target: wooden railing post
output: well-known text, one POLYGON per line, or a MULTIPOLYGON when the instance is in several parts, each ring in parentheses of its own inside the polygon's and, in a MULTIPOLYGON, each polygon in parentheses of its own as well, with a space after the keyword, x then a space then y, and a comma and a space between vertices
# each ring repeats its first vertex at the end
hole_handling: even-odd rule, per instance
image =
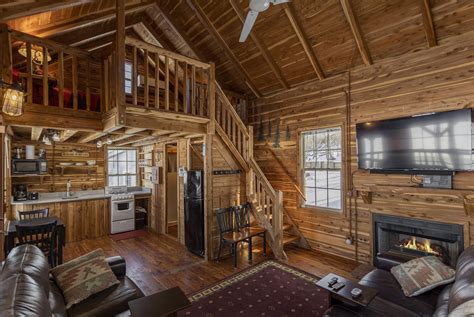
POLYGON ((277 254, 281 254, 283 251, 283 193, 278 190, 275 197, 273 208, 272 219, 272 223, 274 239, 274 243, 276 250, 277 254))
POLYGON ((116 74, 115 77, 115 101, 118 113, 118 120, 117 125, 121 125, 125 124, 125 62, 126 58, 125 37, 125 0, 116 0, 116 26, 115 49, 116 54, 115 65, 116 74))
POLYGON ((11 40, 8 25, 4 24, 0 24, 0 62, 1 68, 0 79, 8 83, 12 83, 12 55, 11 40))
POLYGON ((208 92, 209 96, 208 101, 209 99, 208 110, 208 115, 210 119, 208 127, 208 133, 213 134, 215 134, 216 116, 216 88, 215 69, 215 65, 212 61, 210 64, 209 73, 209 90, 208 92))

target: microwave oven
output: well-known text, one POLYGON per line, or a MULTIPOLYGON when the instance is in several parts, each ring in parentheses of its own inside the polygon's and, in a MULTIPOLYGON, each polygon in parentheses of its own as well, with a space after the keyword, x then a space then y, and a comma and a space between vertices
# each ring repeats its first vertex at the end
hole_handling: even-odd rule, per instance
POLYGON ((13 160, 12 161, 12 174, 46 174, 47 172, 47 161, 43 159, 15 159, 13 160))

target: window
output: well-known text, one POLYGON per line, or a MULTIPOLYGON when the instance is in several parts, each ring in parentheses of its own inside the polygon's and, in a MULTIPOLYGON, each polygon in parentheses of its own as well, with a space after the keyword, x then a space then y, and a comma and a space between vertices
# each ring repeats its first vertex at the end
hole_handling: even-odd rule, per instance
POLYGON ((302 158, 302 173, 306 200, 305 205, 307 206, 341 210, 342 206, 341 175, 341 161, 342 157, 341 134, 341 128, 329 128, 309 131, 306 131, 301 134, 302 158))
POLYGON ((108 186, 137 186, 137 151, 134 149, 108 149, 108 186))
POLYGON ((133 66, 132 68, 132 63, 128 62, 125 62, 125 93, 127 94, 131 94, 132 92, 132 72, 133 66))

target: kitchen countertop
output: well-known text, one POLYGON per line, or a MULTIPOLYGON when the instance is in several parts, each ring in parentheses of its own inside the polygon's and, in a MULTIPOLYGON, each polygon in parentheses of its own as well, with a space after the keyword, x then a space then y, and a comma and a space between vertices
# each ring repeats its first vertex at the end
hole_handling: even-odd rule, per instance
MULTIPOLYGON (((65 197, 65 192, 45 193, 39 193, 39 200, 14 201, 11 197, 11 205, 31 205, 36 204, 61 203, 65 203, 73 201, 89 200, 109 198, 113 195, 105 193, 104 189, 99 190, 93 190, 79 191, 73 192, 75 196, 66 199, 61 197, 65 197)), ((151 189, 143 187, 132 187, 128 194, 134 194, 135 196, 146 195, 151 195, 151 189)))

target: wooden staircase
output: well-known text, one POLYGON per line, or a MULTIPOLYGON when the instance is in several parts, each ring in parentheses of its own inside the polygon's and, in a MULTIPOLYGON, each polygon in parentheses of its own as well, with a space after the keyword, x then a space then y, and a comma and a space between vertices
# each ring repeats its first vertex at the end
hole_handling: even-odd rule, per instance
POLYGON ((246 174, 247 192, 247 196, 253 207, 252 212, 256 222, 267 230, 269 243, 276 257, 281 260, 286 260, 287 257, 284 251, 284 246, 295 243, 304 248, 310 248, 308 243, 283 205, 283 192, 275 190, 264 174, 255 160, 253 154, 253 130, 252 126, 246 127, 221 88, 216 81, 215 115, 216 127, 216 132, 233 155, 243 170, 246 174))

